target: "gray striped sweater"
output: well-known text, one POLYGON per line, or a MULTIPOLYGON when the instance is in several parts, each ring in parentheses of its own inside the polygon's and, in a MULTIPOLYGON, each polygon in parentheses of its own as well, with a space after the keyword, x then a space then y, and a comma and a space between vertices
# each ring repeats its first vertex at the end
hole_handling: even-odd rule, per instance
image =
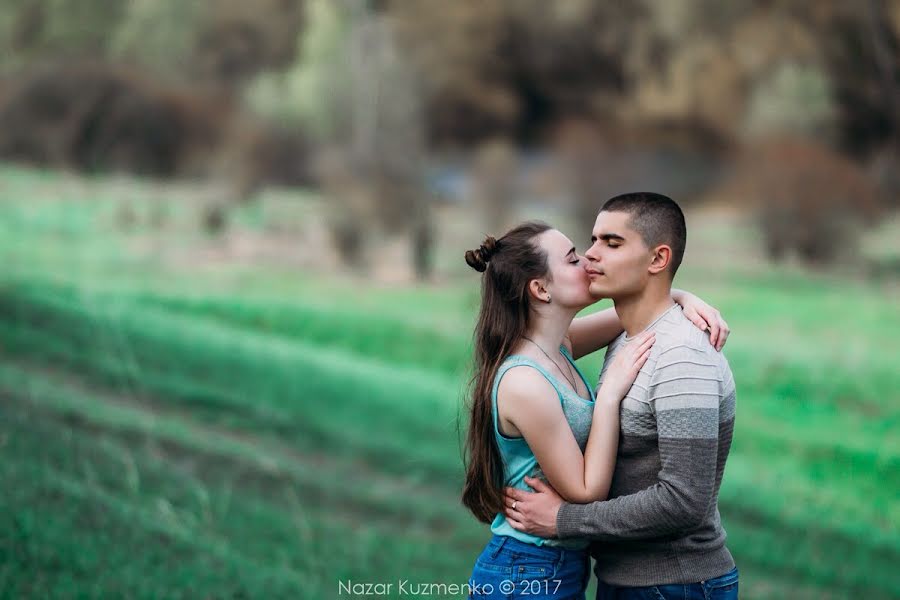
MULTIPOLYGON (((721 524, 717 503, 718 493, 731 443, 735 412, 735 385, 727 359, 710 345, 708 334, 698 329, 683 314, 679 305, 674 305, 647 327, 656 331, 656 340, 649 357, 620 407, 621 426, 617 460, 608 500, 586 504, 563 504, 556 521, 560 538, 590 538, 598 578, 611 585, 640 586, 698 582, 725 574, 735 566, 732 556, 725 545, 726 534, 721 524)), ((623 333, 609 345, 600 378, 600 383, 613 356, 630 339, 623 333)))

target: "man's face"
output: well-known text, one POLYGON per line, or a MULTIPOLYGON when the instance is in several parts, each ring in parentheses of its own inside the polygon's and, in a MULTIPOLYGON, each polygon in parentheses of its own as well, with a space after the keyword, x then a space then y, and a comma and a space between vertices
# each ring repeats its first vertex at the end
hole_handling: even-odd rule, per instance
POLYGON ((646 287, 650 276, 648 269, 653 257, 651 249, 647 247, 639 233, 627 225, 631 215, 624 212, 613 212, 601 211, 597 217, 592 231, 591 246, 584 255, 587 260, 586 269, 590 278, 590 293, 597 298, 610 298, 614 300, 638 293, 646 287))

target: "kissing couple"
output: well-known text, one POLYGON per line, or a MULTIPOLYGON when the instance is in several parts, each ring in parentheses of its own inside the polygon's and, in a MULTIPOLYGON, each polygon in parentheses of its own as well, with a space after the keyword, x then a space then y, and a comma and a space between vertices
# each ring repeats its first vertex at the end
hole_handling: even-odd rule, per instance
POLYGON ((686 222, 680 206, 665 195, 641 192, 614 196, 599 209, 588 248, 582 256, 563 233, 542 222, 526 222, 464 254, 467 263, 482 274, 480 310, 474 336, 474 372, 469 399, 463 503, 480 521, 490 524, 493 536, 476 560, 470 580, 470 598, 584 599, 593 556, 598 583, 597 599, 735 599, 738 594, 738 570, 727 546, 718 508, 718 493, 732 439, 735 414, 735 382, 722 349, 730 331, 718 311, 690 293, 671 288, 686 247, 686 222), (574 361, 604 347, 607 351, 596 386, 591 385, 574 361), (603 298, 611 298, 615 307, 580 318, 575 314, 603 298))

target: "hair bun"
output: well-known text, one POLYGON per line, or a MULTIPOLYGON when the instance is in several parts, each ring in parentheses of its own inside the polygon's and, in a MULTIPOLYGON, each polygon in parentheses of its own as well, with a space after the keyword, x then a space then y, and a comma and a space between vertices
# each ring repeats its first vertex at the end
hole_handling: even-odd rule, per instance
POLYGON ((498 249, 499 243, 493 236, 488 236, 477 250, 467 250, 465 254, 465 259, 468 265, 479 272, 484 272, 488 264, 498 249))

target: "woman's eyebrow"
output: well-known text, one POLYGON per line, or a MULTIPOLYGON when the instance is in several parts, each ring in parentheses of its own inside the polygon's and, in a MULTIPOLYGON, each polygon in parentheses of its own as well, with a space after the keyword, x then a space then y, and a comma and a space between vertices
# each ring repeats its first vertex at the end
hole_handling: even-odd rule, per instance
POLYGON ((572 254, 575 253, 576 249, 574 246, 564 255, 567 257, 572 254))

